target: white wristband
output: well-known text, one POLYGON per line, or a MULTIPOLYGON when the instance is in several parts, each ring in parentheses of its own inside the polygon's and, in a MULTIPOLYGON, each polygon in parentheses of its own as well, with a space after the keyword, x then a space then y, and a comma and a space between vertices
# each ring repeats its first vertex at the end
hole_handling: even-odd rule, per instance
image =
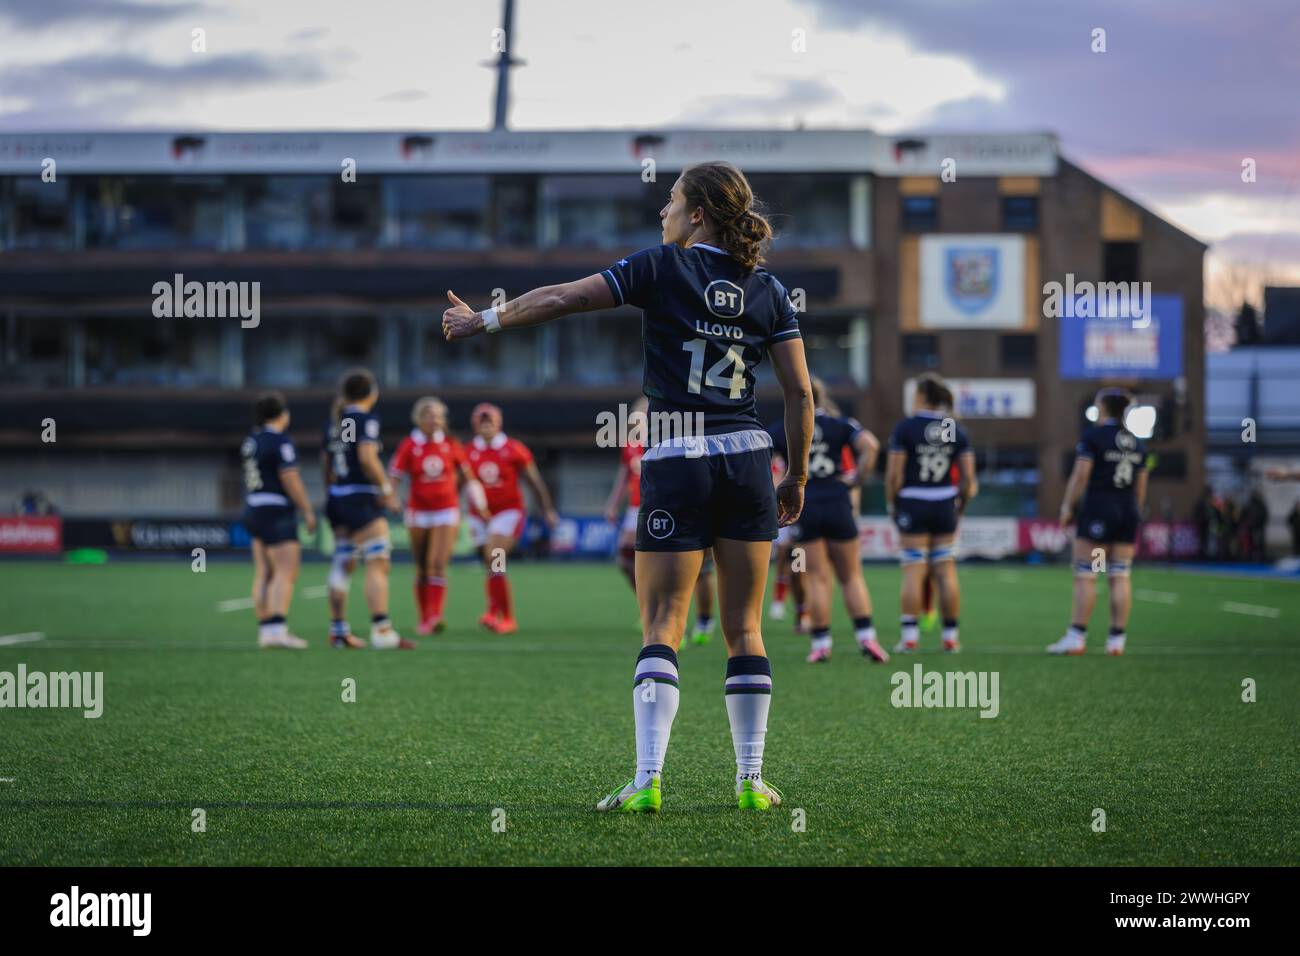
POLYGON ((495 333, 501 331, 501 325, 495 308, 489 308, 482 313, 484 328, 487 333, 495 333))

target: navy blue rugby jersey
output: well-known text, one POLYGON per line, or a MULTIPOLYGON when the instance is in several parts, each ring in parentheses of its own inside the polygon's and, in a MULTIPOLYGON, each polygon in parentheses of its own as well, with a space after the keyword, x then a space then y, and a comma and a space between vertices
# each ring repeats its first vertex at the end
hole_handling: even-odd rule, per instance
POLYGON ((1118 494, 1131 496, 1135 493, 1134 482, 1138 473, 1145 468, 1146 450, 1144 443, 1125 428, 1118 420, 1108 419, 1086 430, 1076 448, 1077 457, 1093 461, 1093 466, 1087 488, 1089 494, 1118 494))
POLYGON ((330 457, 331 467, 331 485, 328 493, 335 496, 357 493, 378 494, 380 489, 372 483, 361 467, 358 452, 361 444, 367 442, 380 446, 380 422, 377 416, 371 412, 365 412, 355 406, 345 406, 337 421, 328 421, 325 426, 323 446, 330 457))
POLYGON ((965 429, 949 416, 930 411, 922 411, 899 422, 891 433, 889 451, 905 453, 904 479, 899 496, 937 500, 957 496, 957 487, 952 478, 952 470, 960 455, 970 450, 969 438, 965 429))
MULTIPOLYGON (((835 416, 819 408, 815 414, 813 434, 809 452, 809 478, 805 488, 805 497, 822 499, 840 496, 847 498, 851 488, 840 477, 845 447, 849 448, 855 461, 858 455, 852 444, 864 429, 855 419, 835 416)), ((789 457, 784 419, 768 427, 776 451, 788 461, 789 457)))
POLYGON ((281 470, 297 467, 296 452, 293 443, 286 435, 269 428, 257 428, 241 444, 241 455, 247 504, 251 506, 282 505, 291 503, 281 482, 281 470))
POLYGON ((755 371, 772 344, 799 337, 798 314, 783 284, 761 267, 746 274, 729 254, 717 247, 699 242, 685 249, 672 244, 649 248, 622 259, 602 273, 617 303, 635 305, 643 310, 644 394, 649 398, 649 412, 702 413, 706 435, 763 428, 757 416, 754 395, 755 371))

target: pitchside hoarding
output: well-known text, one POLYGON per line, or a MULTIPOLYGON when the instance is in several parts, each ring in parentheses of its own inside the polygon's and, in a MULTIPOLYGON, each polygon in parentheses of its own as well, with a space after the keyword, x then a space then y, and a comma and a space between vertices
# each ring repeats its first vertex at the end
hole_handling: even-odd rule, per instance
MULTIPOLYGON (((954 394, 955 405, 954 413, 957 418, 1033 418, 1036 407, 1036 388, 1033 379, 997 378, 952 378, 944 380, 954 394)), ((907 414, 912 414, 917 379, 909 377, 904 384, 904 407, 907 414)))

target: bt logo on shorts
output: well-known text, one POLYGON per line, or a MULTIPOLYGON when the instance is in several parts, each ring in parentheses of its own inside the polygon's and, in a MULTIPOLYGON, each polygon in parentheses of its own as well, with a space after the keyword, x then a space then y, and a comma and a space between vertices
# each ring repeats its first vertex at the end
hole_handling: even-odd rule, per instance
POLYGON ((910 526, 910 515, 904 512, 904 513, 897 513, 897 523, 899 527, 905 529, 910 526))
POLYGON ((1105 534, 1105 525, 1100 521, 1093 521, 1089 527, 1090 536, 1094 539, 1099 539, 1105 534))
POLYGON ((658 540, 662 540, 671 536, 675 529, 675 523, 673 517, 664 510, 658 509, 648 515, 646 521, 647 530, 650 535, 658 540))

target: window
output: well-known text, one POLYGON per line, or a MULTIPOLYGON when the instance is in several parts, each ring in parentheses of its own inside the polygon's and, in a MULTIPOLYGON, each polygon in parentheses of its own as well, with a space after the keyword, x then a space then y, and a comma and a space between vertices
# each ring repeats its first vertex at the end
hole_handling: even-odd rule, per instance
POLYGON ((57 315, 19 316, 6 321, 6 351, 17 360, 4 369, 6 384, 19 384, 27 386, 60 387, 68 384, 68 354, 70 345, 71 327, 57 315))
POLYGON ((130 317, 96 317, 85 320, 85 383, 91 386, 211 386, 220 384, 220 322, 162 322, 130 317))
POLYGON ((492 185, 492 235, 497 246, 516 247, 534 247, 537 243, 537 178, 532 176, 499 176, 494 178, 492 185))
POLYGON ((904 334, 902 338, 902 362, 905 367, 910 368, 933 369, 939 366, 938 339, 937 335, 921 334, 904 334))
POLYGON ((1002 213, 1002 227, 1004 231, 1036 231, 1038 227, 1038 196, 1004 196, 1001 201, 1002 213))
POLYGON ((1000 340, 1001 364, 1004 369, 1033 369, 1037 362, 1037 336, 1032 334, 1013 334, 1002 336, 1000 340))
POLYGON ((661 243, 659 211, 666 204, 675 174, 660 170, 657 183, 643 183, 637 175, 560 175, 543 177, 541 191, 547 230, 546 243, 553 245, 635 250, 661 243))
POLYGON ((376 245, 380 232, 381 208, 378 180, 373 178, 350 183, 328 176, 274 176, 247 178, 244 184, 246 246, 251 249, 264 248, 286 249, 357 248, 376 245))
POLYGON ((938 228, 938 205, 937 198, 933 196, 906 196, 902 198, 901 215, 901 223, 903 231, 914 232, 932 231, 938 228))
POLYGON ((223 177, 103 177, 80 178, 75 185, 78 207, 85 225, 85 242, 88 247, 111 248, 220 248, 224 240, 225 187, 223 177))
POLYGON ((853 383, 852 360, 856 340, 853 327, 853 320, 847 316, 816 316, 804 314, 800 318, 801 335, 809 364, 827 384, 853 383))
POLYGON ((414 175, 393 177, 391 181, 399 226, 399 245, 409 247, 444 249, 486 249, 490 244, 488 215, 491 186, 490 177, 479 175, 451 175, 435 176, 414 175))
POLYGON ((851 204, 850 177, 837 175, 755 174, 749 178, 753 192, 764 208, 777 236, 777 248, 847 247, 852 244, 850 218, 851 204))
POLYGON ((559 379, 564 382, 588 386, 606 386, 621 385, 633 388, 641 383, 643 362, 642 357, 641 322, 623 317, 616 318, 610 313, 593 313, 572 317, 554 326, 558 336, 559 379))
POLYGON ((73 246, 71 184, 69 178, 60 178, 53 182, 44 182, 34 175, 13 179, 12 219, 15 236, 15 249, 67 249, 73 246))
POLYGON ((1139 253, 1139 243, 1113 241, 1103 243, 1103 282, 1140 282, 1139 253))

